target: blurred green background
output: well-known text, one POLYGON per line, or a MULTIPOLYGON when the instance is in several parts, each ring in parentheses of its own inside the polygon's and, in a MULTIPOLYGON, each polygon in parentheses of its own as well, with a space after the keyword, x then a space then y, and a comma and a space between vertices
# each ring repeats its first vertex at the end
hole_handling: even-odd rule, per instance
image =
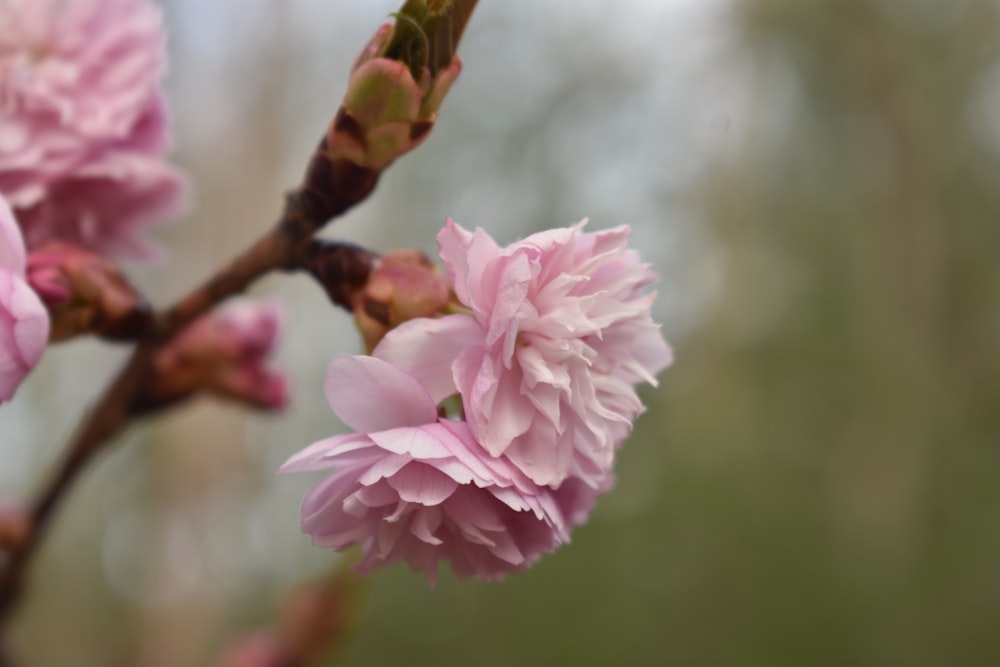
MULTIPOLYGON (((631 223, 636 244, 661 275, 658 315, 678 360, 643 397, 649 408, 620 456, 618 485, 567 547, 501 585, 443 579, 435 589, 402 566, 376 573, 364 582, 350 625, 328 663, 344 667, 510 665, 930 666, 1000 665, 1000 293, 1000 5, 993 0, 554 0, 480 3, 462 46, 466 68, 427 144, 392 168, 370 202, 329 231, 378 249, 413 246, 434 254, 433 235, 449 214, 466 227, 483 226, 501 241, 589 216, 591 229, 631 223)), ((289 304, 289 330, 279 359, 295 376, 296 406, 284 417, 263 417, 208 402, 134 429, 79 485, 48 542, 11 642, 25 665, 211 665, 231 640, 270 624, 285 588, 338 567, 340 556, 310 546, 297 529, 297 504, 314 477, 274 478, 273 471, 291 452, 341 429, 320 392, 324 364, 335 352, 359 350, 349 318, 333 310, 307 281, 276 276, 254 290, 289 304)), ((159 234, 172 259, 134 274, 158 303, 177 295, 267 226, 338 102, 352 57, 395 4, 381 0, 169 0, 163 4, 172 30, 170 84, 180 161, 197 185, 192 215, 159 234)), ((32 488, 123 351, 79 343, 51 350, 15 405, 5 406, 0 491, 15 498, 32 488)))

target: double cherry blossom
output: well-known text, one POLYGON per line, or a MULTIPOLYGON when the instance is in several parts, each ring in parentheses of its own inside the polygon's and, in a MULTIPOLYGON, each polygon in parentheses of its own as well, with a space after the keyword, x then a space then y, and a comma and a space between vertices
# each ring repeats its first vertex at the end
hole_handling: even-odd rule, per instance
POLYGON ((16 212, 29 250, 51 240, 65 241, 104 255, 142 259, 153 253, 140 234, 150 225, 176 214, 183 203, 184 179, 164 161, 170 142, 161 78, 165 69, 165 37, 160 10, 150 0, 15 0, 0 3, 0 112, 4 118, 0 134, 0 189, 16 212))
POLYGON ((671 363, 671 353, 651 315, 653 273, 628 246, 629 227, 584 234, 582 224, 536 234, 502 249, 481 228, 471 233, 449 220, 437 237, 454 293, 468 312, 408 321, 387 334, 369 357, 337 357, 329 368, 325 391, 334 411, 355 433, 320 441, 292 458, 282 472, 332 467, 334 472, 309 493, 302 507, 302 526, 316 544, 340 549, 358 543, 363 551, 362 569, 401 560, 434 578, 439 561, 448 561, 457 575, 493 579, 522 569, 569 539, 569 528, 585 521, 596 497, 611 487, 615 453, 643 408, 634 388, 641 382, 656 383, 655 375, 671 363), (462 409, 452 420, 438 415, 455 395, 462 409))
POLYGON ((330 364, 325 390, 333 411, 355 432, 320 441, 291 458, 281 469, 282 473, 334 467, 334 472, 308 494, 302 505, 302 525, 316 544, 341 549, 360 542, 364 551, 361 570, 401 560, 435 578, 438 560, 448 560, 457 574, 495 580, 505 573, 521 570, 568 539, 567 508, 561 507, 559 493, 533 483, 509 458, 492 456, 477 442, 466 422, 439 418, 437 406, 418 375, 409 374, 376 357, 340 355, 330 364))

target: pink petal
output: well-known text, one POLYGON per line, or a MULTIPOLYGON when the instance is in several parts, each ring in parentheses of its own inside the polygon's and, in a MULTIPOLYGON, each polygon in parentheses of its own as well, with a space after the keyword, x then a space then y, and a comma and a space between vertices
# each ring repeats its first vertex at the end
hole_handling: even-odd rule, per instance
POLYGON ((6 401, 12 398, 17 388, 39 360, 48 342, 49 328, 48 312, 36 294, 21 277, 6 270, 0 270, 0 401, 6 401))
POLYGON ((500 373, 495 386, 495 392, 491 398, 486 400, 484 405, 481 409, 486 416, 483 426, 478 430, 477 434, 485 448, 496 456, 504 452, 514 439, 524 433, 530 428, 534 414, 532 407, 522 396, 520 389, 522 376, 519 368, 509 371, 500 373))
POLYGON ((5 270, 23 277, 25 273, 26 257, 24 243, 20 229, 5 198, 0 194, 0 270, 5 270))
POLYGON ((332 458, 353 451, 368 452, 366 456, 371 457, 371 443, 365 434, 351 433, 330 438, 319 441, 309 446, 292 456, 278 469, 277 473, 282 474, 328 468, 336 464, 332 458))
POLYGON ((486 418, 484 410, 485 397, 493 390, 494 384, 495 372, 491 372, 488 366, 495 363, 493 359, 487 359, 487 351, 479 346, 464 349, 457 357, 452 368, 454 381, 461 395, 466 419, 473 433, 479 433, 484 426, 486 418))
MULTIPOLYGON (((302 528, 307 532, 318 530, 326 532, 332 517, 336 517, 343 513, 343 502, 353 491, 358 470, 347 468, 335 472, 324 479, 316 486, 308 492, 303 501, 301 508, 302 528)), ((337 530, 336 526, 331 530, 337 530)))
POLYGON ((568 438, 560 438, 548 422, 536 420, 534 427, 523 436, 514 440, 506 450, 506 456, 528 477, 538 485, 556 487, 567 477, 572 459, 572 441, 568 438))
POLYGON ((330 363, 325 384, 325 390, 331 408, 346 425, 355 430, 363 432, 376 432, 403 426, 418 426, 436 421, 437 415, 436 405, 422 385, 412 376, 378 358, 340 354, 330 363))
POLYGON ((400 498, 405 501, 430 506, 438 505, 447 499, 458 488, 458 484, 451 478, 430 466, 418 463, 412 463, 395 475, 387 480, 390 485, 399 492, 400 498))
POLYGON ((482 344, 484 332, 480 324, 473 318, 467 315, 456 314, 438 318, 420 318, 408 321, 388 333, 371 354, 414 376, 424 387, 435 404, 457 392, 451 369, 454 360, 464 349, 482 344))
POLYGON ((358 480, 362 485, 369 486, 373 485, 383 479, 393 476, 414 459, 407 454, 397 454, 380 458, 376 461, 360 476, 358 480))
POLYGON ((635 364, 630 367, 642 380, 654 386, 659 386, 655 376, 673 363, 673 353, 660 332, 660 327, 653 325, 634 338, 631 343, 630 348, 635 358, 635 364))
POLYGON ((503 532, 494 533, 494 545, 490 547, 490 552, 502 560, 515 566, 524 564, 526 561, 525 557, 510 534, 504 530, 503 532))
POLYGON ((444 226, 437 236, 441 257, 447 268, 453 284, 458 299, 462 304, 470 305, 466 279, 469 271, 468 256, 467 252, 472 240, 472 234, 455 223, 452 219, 448 218, 444 226))
POLYGON ((371 508, 382 508, 397 503, 399 499, 398 493, 385 481, 368 487, 362 487, 355 495, 364 506, 371 508))
MULTIPOLYGON (((478 320, 485 323, 490 321, 490 312, 497 297, 501 278, 499 262, 501 250, 490 236, 481 228, 477 228, 473 234, 468 251, 467 272, 464 278, 468 296, 467 305, 475 311, 478 320)), ((456 277, 455 282, 460 282, 456 277)))
POLYGON ((416 513, 410 527, 410 532, 424 543, 432 545, 440 545, 444 542, 434 534, 442 523, 442 513, 438 507, 428 507, 420 510, 416 513))
MULTIPOLYGON (((518 314, 525 305, 525 301, 534 271, 526 254, 520 252, 514 257, 504 261, 492 301, 486 345, 490 346, 511 330, 515 336, 517 331, 518 314)), ((513 337, 508 335, 509 342, 505 347, 504 359, 508 358, 509 346, 513 344, 513 337)))
POLYGON ((537 232, 523 239, 517 246, 532 246, 540 250, 548 250, 554 247, 558 250, 565 248, 573 249, 573 243, 574 239, 579 238, 579 234, 587 222, 586 218, 580 222, 568 227, 556 228, 537 232))
POLYGON ((437 434, 429 430, 434 427, 434 423, 426 427, 406 427, 367 434, 371 441, 386 451, 396 454, 405 454, 415 459, 437 459, 449 457, 451 453, 447 447, 439 441, 437 434))
MULTIPOLYGON (((445 420, 441 419, 438 425, 440 430, 432 431, 443 445, 448 448, 452 456, 476 479, 488 480, 490 483, 503 485, 509 481, 509 475, 502 475, 499 480, 495 471, 483 459, 487 454, 475 440, 466 422, 445 420)), ((432 427, 427 428, 430 432, 432 427)))
POLYGON ((349 515, 341 513, 340 521, 329 523, 322 532, 318 531, 312 532, 312 543, 316 546, 338 549, 343 549, 367 537, 372 529, 369 525, 350 520, 349 515))
POLYGON ((447 503, 445 507, 449 516, 459 524, 473 526, 485 531, 500 531, 504 529, 504 524, 500 517, 500 506, 491 498, 491 494, 477 493, 466 487, 459 490, 447 503))

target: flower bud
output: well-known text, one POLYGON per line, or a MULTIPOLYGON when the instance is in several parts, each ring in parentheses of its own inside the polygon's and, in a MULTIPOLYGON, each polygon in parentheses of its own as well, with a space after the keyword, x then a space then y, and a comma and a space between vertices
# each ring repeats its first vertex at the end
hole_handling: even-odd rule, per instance
POLYGON ((357 325, 362 334, 367 349, 371 351, 387 332, 406 321, 420 317, 432 317, 443 313, 450 302, 451 292, 447 279, 423 253, 415 250, 402 250, 383 255, 372 271, 362 294, 355 307, 354 312, 357 325))
POLYGON ((218 373, 208 388, 218 397, 244 403, 260 410, 272 410, 284 408, 289 402, 289 389, 287 376, 282 373, 277 373, 269 369, 258 359, 218 373))
POLYGON ((288 404, 288 383, 284 374, 269 368, 266 363, 282 330, 283 314, 278 303, 257 303, 246 299, 229 303, 198 320, 160 350, 154 362, 154 375, 149 388, 137 401, 135 408, 139 412, 147 412, 177 403, 203 390, 222 398, 238 401, 260 409, 278 409, 288 404))
POLYGON ((113 264, 93 253, 61 242, 53 242, 31 253, 28 258, 27 273, 28 282, 40 296, 48 309, 52 321, 50 339, 55 342, 90 333, 113 339, 134 338, 142 332, 149 320, 149 306, 142 297, 113 264))
POLYGON ((454 53, 476 0, 407 0, 397 15, 396 24, 381 26, 355 61, 344 100, 309 163, 303 182, 301 204, 310 219, 322 224, 361 201, 372 191, 382 170, 398 158, 417 147, 429 135, 444 97, 461 70, 461 62, 454 53))
POLYGON ((352 73, 342 109, 329 128, 327 139, 328 155, 331 160, 344 159, 357 165, 381 171, 399 157, 417 147, 430 134, 443 98, 461 70, 460 60, 455 56, 451 65, 434 76, 425 68, 421 71, 419 80, 415 79, 409 66, 404 62, 383 57, 366 60, 352 73))

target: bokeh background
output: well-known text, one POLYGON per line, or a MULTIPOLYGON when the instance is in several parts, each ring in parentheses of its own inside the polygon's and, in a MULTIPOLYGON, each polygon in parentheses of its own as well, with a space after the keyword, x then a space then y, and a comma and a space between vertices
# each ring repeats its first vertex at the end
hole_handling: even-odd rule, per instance
MULTIPOLYGON (((1000 664, 1000 269, 1000 8, 994 0, 512 0, 480 3, 463 42, 464 71, 429 142, 392 168, 369 201, 328 232, 382 250, 411 246, 435 253, 433 235, 447 216, 506 240, 589 216, 591 229, 630 223, 636 244, 661 275, 657 313, 678 360, 643 397, 649 408, 620 456, 618 485, 567 547, 501 585, 443 579, 435 589, 401 565, 361 582, 330 664, 344 667, 509 665, 922 666, 1000 664)), ((298 530, 297 505, 314 476, 274 477, 274 468, 300 447, 342 429, 321 396, 323 366, 334 353, 360 349, 350 321, 305 279, 280 276, 263 280, 253 294, 286 302, 290 321, 279 359, 294 375, 295 405, 277 418, 205 401, 133 429, 88 472, 53 528, 10 642, 26 666, 211 666, 231 640, 272 623, 286 589, 340 568, 341 556, 311 547, 298 530)), ((132 272, 157 304, 177 296, 270 224, 341 96, 351 58, 395 5, 389 0, 167 0, 177 155, 196 186, 191 215, 158 233, 170 259, 132 272)), ((125 351, 82 341, 51 350, 15 403, 1 410, 0 493, 7 498, 29 494, 125 351)))

